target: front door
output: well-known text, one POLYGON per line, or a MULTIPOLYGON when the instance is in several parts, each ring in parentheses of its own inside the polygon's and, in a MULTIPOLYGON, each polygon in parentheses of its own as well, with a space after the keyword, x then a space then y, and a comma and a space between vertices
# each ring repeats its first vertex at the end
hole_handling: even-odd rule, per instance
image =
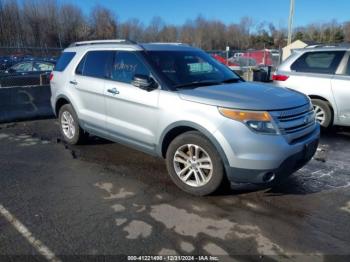
POLYGON ((131 83, 135 74, 145 75, 150 76, 150 72, 140 56, 136 52, 128 51, 116 51, 113 64, 111 71, 110 80, 106 80, 105 87, 106 109, 106 118, 107 128, 111 136, 116 139, 142 148, 147 151, 153 151, 155 147, 155 135, 158 118, 158 107, 159 89, 148 92, 132 85, 131 83))

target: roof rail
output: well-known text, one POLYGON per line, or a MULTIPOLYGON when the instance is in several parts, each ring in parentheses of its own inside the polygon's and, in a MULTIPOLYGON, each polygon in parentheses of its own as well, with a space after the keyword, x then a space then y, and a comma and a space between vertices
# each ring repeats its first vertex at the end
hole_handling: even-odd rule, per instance
POLYGON ((188 46, 188 44, 179 42, 151 42, 149 43, 142 43, 145 44, 150 44, 165 45, 183 45, 188 46))
POLYGON ((350 43, 346 42, 341 42, 343 43, 330 43, 320 44, 310 45, 305 48, 337 48, 335 47, 344 48, 348 48, 350 47, 350 43))
POLYGON ((105 44, 131 44, 135 45, 138 43, 127 39, 112 39, 110 40, 100 40, 84 41, 72 43, 69 47, 81 46, 86 45, 105 44))
POLYGON ((308 49, 313 48, 328 48, 337 47, 340 45, 334 44, 316 44, 315 45, 311 45, 304 47, 306 48, 310 48, 308 49))

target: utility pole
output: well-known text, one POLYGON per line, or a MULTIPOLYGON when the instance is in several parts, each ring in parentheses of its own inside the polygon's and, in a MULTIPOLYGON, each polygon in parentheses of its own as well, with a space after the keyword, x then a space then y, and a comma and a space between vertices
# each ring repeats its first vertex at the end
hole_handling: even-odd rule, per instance
POLYGON ((291 44, 292 40, 293 21, 294 19, 294 4, 295 6, 294 0, 290 0, 290 10, 289 14, 288 31, 288 41, 287 43, 288 45, 291 44))

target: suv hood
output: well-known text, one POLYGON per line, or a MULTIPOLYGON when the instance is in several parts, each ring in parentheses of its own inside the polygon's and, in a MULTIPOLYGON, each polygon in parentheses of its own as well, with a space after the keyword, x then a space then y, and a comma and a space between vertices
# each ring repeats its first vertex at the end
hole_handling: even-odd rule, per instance
POLYGON ((304 105, 309 102, 308 98, 303 94, 293 90, 274 86, 270 84, 260 84, 244 82, 239 83, 226 84, 211 86, 205 86, 192 89, 183 89, 178 90, 180 97, 185 100, 211 105, 223 107, 247 110, 278 110, 296 107, 304 105))

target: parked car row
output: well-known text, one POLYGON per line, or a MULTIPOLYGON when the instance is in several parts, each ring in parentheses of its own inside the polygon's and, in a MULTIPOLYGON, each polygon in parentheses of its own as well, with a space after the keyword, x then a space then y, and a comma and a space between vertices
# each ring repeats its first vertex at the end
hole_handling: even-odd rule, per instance
POLYGON ((49 83, 48 78, 49 74, 53 69, 55 65, 55 59, 40 59, 32 57, 26 57, 21 59, 21 62, 14 63, 14 59, 11 60, 3 59, 3 66, 4 70, 0 71, 0 87, 20 86, 35 85, 41 85, 49 83))

